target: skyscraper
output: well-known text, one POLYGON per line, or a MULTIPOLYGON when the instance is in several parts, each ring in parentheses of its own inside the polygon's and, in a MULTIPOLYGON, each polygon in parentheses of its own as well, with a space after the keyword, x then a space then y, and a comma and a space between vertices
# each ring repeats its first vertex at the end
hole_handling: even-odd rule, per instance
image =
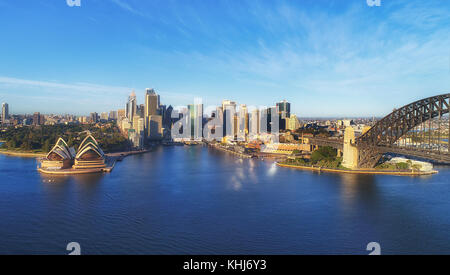
POLYGON ((7 103, 3 103, 2 106, 2 116, 1 114, 2 123, 5 123, 7 119, 8 121, 9 115, 9 105, 7 103))
POLYGON ((145 118, 145 108, 144 104, 139 104, 137 110, 138 110, 137 112, 137 116, 139 116, 141 118, 145 118))
POLYGON ((229 138, 234 139, 235 133, 236 135, 235 128, 235 122, 236 106, 236 102, 235 102, 228 100, 223 100, 222 102, 223 118, 223 137, 225 138, 229 138))
POLYGON ((300 128, 300 123, 297 116, 295 114, 291 114, 290 119, 289 117, 288 122, 287 129, 290 130, 295 130, 299 128, 300 128))
POLYGON ((252 138, 257 138, 260 133, 260 112, 258 109, 254 109, 251 113, 250 122, 250 127, 249 131, 252 138))
POLYGON ((118 118, 118 112, 116 111, 110 111, 109 115, 108 119, 109 117, 109 120, 117 120, 118 118))
POLYGON ((151 115, 158 115, 159 101, 159 97, 154 90, 155 89, 146 89, 145 111, 145 116, 147 117, 151 115))
POLYGON ((108 113, 104 112, 103 111, 100 115, 100 119, 106 121, 107 121, 109 116, 108 117, 108 113))
POLYGON ((99 117, 98 113, 94 112, 90 114, 90 119, 91 123, 97 123, 99 121, 99 117))
POLYGON ((126 119, 126 110, 124 109, 119 109, 117 112, 117 120, 120 121, 124 119, 125 117, 126 119))
POLYGON ((283 100, 283 101, 276 104, 277 110, 281 119, 290 118, 290 103, 285 100, 283 100))
POLYGON ((148 117, 148 121, 147 125, 148 125, 147 129, 148 134, 148 138, 152 140, 158 140, 162 138, 162 116, 158 115, 151 115, 148 117))
POLYGON ((164 113, 163 118, 163 127, 167 129, 171 129, 172 125, 172 114, 173 108, 174 107, 170 106, 168 107, 167 107, 164 113))
POLYGON ((245 137, 249 132, 249 119, 247 106, 245 104, 241 104, 239 109, 238 124, 237 130, 238 132, 238 136, 242 137, 246 138, 245 137))
MULTIPOLYGON (((158 115, 159 103, 159 97, 153 89, 146 88, 145 105, 145 110, 144 112, 146 125, 145 126, 147 129, 149 126, 149 121, 150 121, 149 117, 152 116, 158 115)), ((149 131, 146 132, 150 133, 149 131)))
POLYGON ((35 112, 33 116, 33 125, 38 126, 36 125, 40 125, 42 124, 41 120, 41 116, 39 112, 35 112))
POLYGON ((128 121, 133 121, 133 117, 134 117, 137 111, 137 102, 136 95, 134 91, 133 90, 129 97, 126 110, 126 117, 130 120, 128 121))
POLYGON ((188 107, 190 118, 190 134, 191 140, 198 141, 202 140, 203 134, 203 104, 190 104, 192 105, 188 105, 188 107))

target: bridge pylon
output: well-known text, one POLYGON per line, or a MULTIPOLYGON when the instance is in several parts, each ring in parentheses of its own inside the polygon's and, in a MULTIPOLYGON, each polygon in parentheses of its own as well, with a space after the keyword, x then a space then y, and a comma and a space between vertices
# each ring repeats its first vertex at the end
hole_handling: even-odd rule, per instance
POLYGON ((350 127, 346 127, 344 135, 343 159, 342 165, 347 168, 352 169, 358 168, 359 156, 359 150, 357 146, 355 144, 355 135, 354 130, 353 128, 349 126, 350 127))

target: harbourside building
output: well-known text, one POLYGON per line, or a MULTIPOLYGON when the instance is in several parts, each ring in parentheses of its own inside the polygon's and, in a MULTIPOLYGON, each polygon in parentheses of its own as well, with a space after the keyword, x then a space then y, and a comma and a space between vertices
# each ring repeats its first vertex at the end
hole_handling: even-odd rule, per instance
POLYGON ((55 146, 50 151, 45 158, 40 160, 40 168, 47 170, 55 170, 70 169, 74 170, 93 169, 102 169, 107 167, 105 162, 106 158, 104 153, 95 139, 90 133, 88 136, 83 140, 78 149, 77 153, 74 148, 70 148, 62 138, 59 138, 55 146))
POLYGON ((42 159, 40 163, 42 168, 49 169, 69 169, 72 167, 75 156, 75 152, 74 148, 69 148, 66 142, 60 137, 57 142, 44 159, 42 159))
POLYGON ((79 147, 78 152, 75 157, 75 163, 72 169, 91 169, 106 168, 105 159, 105 155, 97 142, 93 136, 89 134, 82 142, 79 147))

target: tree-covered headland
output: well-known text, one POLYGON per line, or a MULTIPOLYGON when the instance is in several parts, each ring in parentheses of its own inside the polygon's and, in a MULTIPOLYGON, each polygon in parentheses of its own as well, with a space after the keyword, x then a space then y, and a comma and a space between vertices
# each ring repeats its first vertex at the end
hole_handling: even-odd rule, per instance
POLYGON ((72 124, 45 125, 37 126, 11 127, 0 133, 0 140, 5 141, 1 147, 2 149, 22 151, 46 152, 50 151, 60 136, 67 142, 69 146, 78 149, 78 147, 86 136, 86 131, 90 131, 96 139, 102 149, 106 152, 112 152, 125 151, 130 149, 130 143, 127 138, 122 135, 115 123, 111 122, 96 125, 72 124))

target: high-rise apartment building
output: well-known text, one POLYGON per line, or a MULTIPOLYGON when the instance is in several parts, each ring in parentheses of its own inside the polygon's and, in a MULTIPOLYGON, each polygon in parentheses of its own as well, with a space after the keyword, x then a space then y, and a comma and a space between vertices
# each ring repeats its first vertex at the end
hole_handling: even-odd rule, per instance
POLYGON ((6 122, 9 118, 9 105, 6 103, 2 103, 2 110, 1 117, 2 123, 6 123, 6 122))

